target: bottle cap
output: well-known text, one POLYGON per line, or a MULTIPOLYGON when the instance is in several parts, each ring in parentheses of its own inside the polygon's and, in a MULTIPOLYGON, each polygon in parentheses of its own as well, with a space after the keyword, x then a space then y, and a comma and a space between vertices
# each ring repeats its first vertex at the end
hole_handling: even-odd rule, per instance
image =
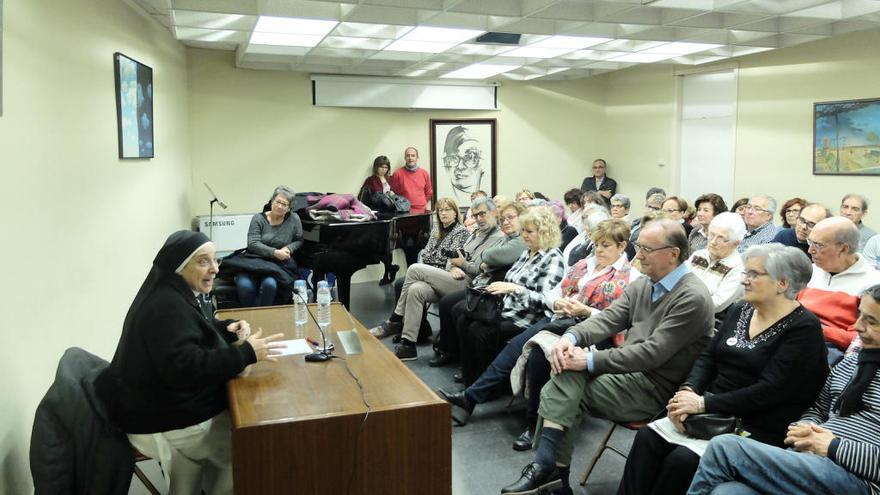
POLYGON ((318 282, 318 289, 324 288, 328 288, 328 284, 327 281, 322 280, 318 282))
POLYGON ((297 288, 301 287, 305 287, 306 283, 305 280, 299 279, 294 282, 294 287, 297 288))

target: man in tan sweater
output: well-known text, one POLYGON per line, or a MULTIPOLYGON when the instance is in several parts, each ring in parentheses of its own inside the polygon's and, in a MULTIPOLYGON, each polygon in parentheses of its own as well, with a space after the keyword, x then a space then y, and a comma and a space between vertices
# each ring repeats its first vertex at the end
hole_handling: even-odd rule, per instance
POLYGON ((562 488, 558 493, 569 493, 568 476, 573 446, 574 430, 584 412, 616 421, 636 421, 650 418, 660 411, 687 375, 693 363, 711 336, 713 327, 713 303, 705 286, 683 263, 688 257, 688 240, 680 223, 669 220, 657 220, 644 225, 635 244, 636 256, 644 276, 628 286, 623 296, 599 314, 569 329, 553 350, 550 361, 554 376, 542 390, 539 412, 542 426, 535 460, 524 468, 518 481, 502 489, 501 494, 525 494, 562 488), (620 347, 603 350, 589 350, 590 346, 622 331, 626 331, 625 341, 620 347))

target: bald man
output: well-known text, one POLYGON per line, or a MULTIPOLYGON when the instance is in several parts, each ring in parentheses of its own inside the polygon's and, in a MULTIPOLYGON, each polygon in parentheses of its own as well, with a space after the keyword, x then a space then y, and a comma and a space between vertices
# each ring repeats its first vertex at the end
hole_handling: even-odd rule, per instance
POLYGON ((809 253, 813 261, 813 274, 808 286, 800 294, 798 299, 803 306, 815 314, 820 320, 828 349, 829 364, 834 364, 843 357, 843 353, 857 334, 854 326, 858 315, 859 295, 868 288, 880 282, 880 273, 864 260, 858 252, 860 234, 855 224, 845 217, 831 217, 818 222, 810 233, 808 239, 809 253))

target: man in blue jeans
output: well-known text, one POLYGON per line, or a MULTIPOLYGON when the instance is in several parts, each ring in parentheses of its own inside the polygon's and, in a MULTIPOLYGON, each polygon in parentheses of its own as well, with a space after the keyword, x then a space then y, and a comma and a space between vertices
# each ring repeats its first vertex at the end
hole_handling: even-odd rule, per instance
POLYGON ((799 422, 790 425, 785 442, 791 447, 786 450, 733 435, 723 435, 712 440, 702 459, 687 495, 716 494, 795 493, 866 494, 880 492, 880 357, 880 285, 874 285, 862 295, 859 305, 860 314, 854 326, 865 346, 860 353, 848 356, 834 367, 814 405, 804 414, 799 422))

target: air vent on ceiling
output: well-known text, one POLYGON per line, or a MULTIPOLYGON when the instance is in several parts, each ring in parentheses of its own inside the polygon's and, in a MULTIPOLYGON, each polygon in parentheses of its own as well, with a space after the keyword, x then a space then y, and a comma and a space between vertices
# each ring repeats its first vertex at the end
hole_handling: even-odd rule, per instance
POLYGON ((522 34, 495 32, 488 32, 476 38, 477 43, 497 44, 506 45, 519 45, 522 34))

